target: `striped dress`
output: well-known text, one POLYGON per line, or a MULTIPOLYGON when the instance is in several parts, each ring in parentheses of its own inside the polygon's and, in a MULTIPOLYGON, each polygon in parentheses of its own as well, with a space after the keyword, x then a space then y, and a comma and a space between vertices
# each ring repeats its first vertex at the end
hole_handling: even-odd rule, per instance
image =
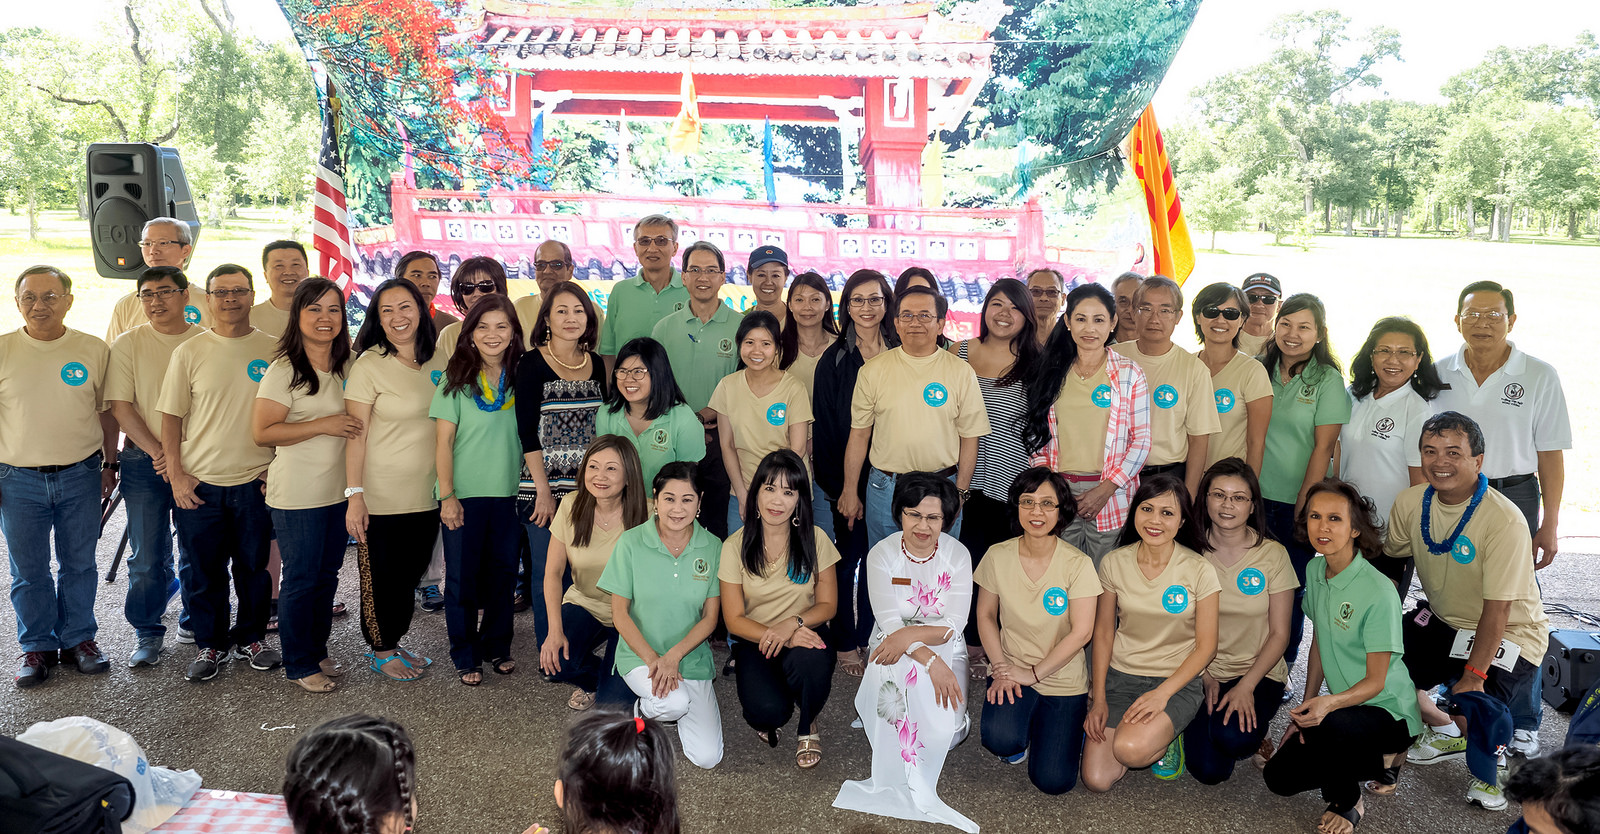
MULTIPOLYGON (((1026 386, 1021 382, 1001 386, 998 379, 976 376, 992 430, 978 439, 977 463, 971 481, 971 488, 996 501, 1005 502, 1011 485, 1017 476, 1029 466, 1029 455, 1022 441, 1027 409, 1026 386)), ((957 346, 956 354, 963 360, 967 360, 967 342, 957 346)))

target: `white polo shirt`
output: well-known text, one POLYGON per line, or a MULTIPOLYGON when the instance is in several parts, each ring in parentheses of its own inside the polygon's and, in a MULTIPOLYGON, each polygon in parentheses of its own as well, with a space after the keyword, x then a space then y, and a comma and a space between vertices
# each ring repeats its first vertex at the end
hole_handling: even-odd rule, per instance
POLYGON ((1509 359, 1479 387, 1467 365, 1464 346, 1455 354, 1436 361, 1436 371, 1450 389, 1442 391, 1433 402, 1433 412, 1456 411, 1471 417, 1481 427, 1486 443, 1483 474, 1492 479, 1537 473, 1537 452, 1572 449, 1572 435, 1566 401, 1556 370, 1552 366, 1524 353, 1511 344, 1509 359))
POLYGON ((1340 431, 1341 461, 1340 478, 1356 486, 1360 492, 1374 502, 1380 523, 1385 523, 1398 494, 1411 485, 1408 467, 1421 467, 1419 443, 1423 424, 1432 412, 1431 404, 1420 396, 1409 383, 1381 398, 1371 395, 1357 400, 1352 392, 1353 407, 1350 421, 1340 431))

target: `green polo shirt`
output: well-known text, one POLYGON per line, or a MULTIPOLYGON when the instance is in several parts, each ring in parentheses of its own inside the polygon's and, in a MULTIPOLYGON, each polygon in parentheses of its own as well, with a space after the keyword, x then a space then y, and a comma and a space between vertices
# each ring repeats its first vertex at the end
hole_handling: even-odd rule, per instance
POLYGON ((513 397, 508 397, 504 408, 488 413, 478 406, 470 387, 447 395, 443 384, 436 388, 428 413, 430 418, 449 421, 456 425, 454 449, 454 496, 459 499, 481 497, 516 497, 518 490, 522 456, 513 397))
POLYGON ((703 322, 686 307, 659 320, 649 335, 664 346, 678 385, 690 407, 697 412, 706 409, 718 382, 736 369, 738 360, 737 333, 741 318, 723 301, 708 322, 703 322))
POLYGON ((1293 504, 1297 499, 1315 443, 1315 427, 1329 425, 1343 425, 1349 422, 1352 411, 1352 401, 1341 377, 1334 369, 1319 365, 1312 358, 1301 372, 1284 384, 1275 371, 1270 373, 1274 397, 1271 417, 1266 436, 1264 457, 1260 480, 1262 496, 1269 500, 1293 504))
POLYGON ((1313 624, 1316 644, 1329 692, 1336 694, 1348 690, 1367 676, 1367 655, 1372 652, 1391 652, 1383 690, 1363 705, 1379 706, 1395 718, 1405 721, 1412 736, 1421 733, 1422 723, 1414 689, 1403 661, 1402 612, 1394 584, 1358 553, 1352 564, 1336 576, 1328 579, 1326 558, 1318 554, 1307 566, 1304 607, 1313 624))
POLYGON ((598 353, 614 357, 629 340, 650 335, 653 326, 664 317, 688 306, 689 296, 678 269, 673 267, 668 285, 659 293, 643 278, 642 274, 611 284, 599 337, 598 353))
MULTIPOLYGON (((630 601, 629 614, 649 645, 660 656, 679 643, 702 617, 705 600, 719 596, 718 570, 721 542, 696 522, 688 545, 680 556, 674 558, 661 543, 654 520, 622 532, 598 582, 599 589, 630 601)), ((713 661, 709 643, 701 642, 680 662, 680 674, 686 680, 714 680, 713 661)), ((618 641, 615 660, 615 669, 621 676, 645 664, 623 639, 618 641)))
POLYGON ((645 487, 648 494, 660 469, 668 463, 678 461, 698 462, 703 459, 706 450, 705 431, 695 411, 686 405, 679 404, 655 419, 639 434, 634 434, 626 413, 626 406, 613 412, 608 406, 600 408, 596 422, 596 437, 608 434, 618 435, 632 441, 640 458, 645 487))

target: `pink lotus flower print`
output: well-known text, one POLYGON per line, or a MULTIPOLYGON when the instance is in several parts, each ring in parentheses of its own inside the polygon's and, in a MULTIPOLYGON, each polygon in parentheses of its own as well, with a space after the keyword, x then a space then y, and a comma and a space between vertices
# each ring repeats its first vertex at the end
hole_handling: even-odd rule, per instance
POLYGON ((917 608, 917 617, 937 617, 942 614, 944 603, 942 599, 942 593, 950 589, 951 583, 949 572, 943 572, 937 578, 936 582, 931 586, 913 580, 911 601, 917 608))
POLYGON ((909 664, 905 679, 905 685, 907 689, 915 688, 918 678, 918 674, 915 662, 909 664))
POLYGON ((917 724, 908 717, 898 725, 898 736, 902 759, 912 766, 918 766, 919 752, 924 746, 917 738, 917 724))

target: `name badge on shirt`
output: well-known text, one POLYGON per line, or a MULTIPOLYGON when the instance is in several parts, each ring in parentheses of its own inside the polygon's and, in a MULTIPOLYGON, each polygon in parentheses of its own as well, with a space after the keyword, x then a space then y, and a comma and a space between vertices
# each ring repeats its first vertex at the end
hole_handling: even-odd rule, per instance
MULTIPOLYGON (((1511 673, 1520 655, 1520 647, 1503 638, 1490 665, 1511 673)), ((1475 632, 1468 630, 1458 630, 1449 656, 1454 659, 1466 659, 1470 656, 1475 640, 1475 632)))
POLYGON ((891 585, 898 586, 909 586, 912 584, 910 578, 896 577, 891 579, 891 585))

